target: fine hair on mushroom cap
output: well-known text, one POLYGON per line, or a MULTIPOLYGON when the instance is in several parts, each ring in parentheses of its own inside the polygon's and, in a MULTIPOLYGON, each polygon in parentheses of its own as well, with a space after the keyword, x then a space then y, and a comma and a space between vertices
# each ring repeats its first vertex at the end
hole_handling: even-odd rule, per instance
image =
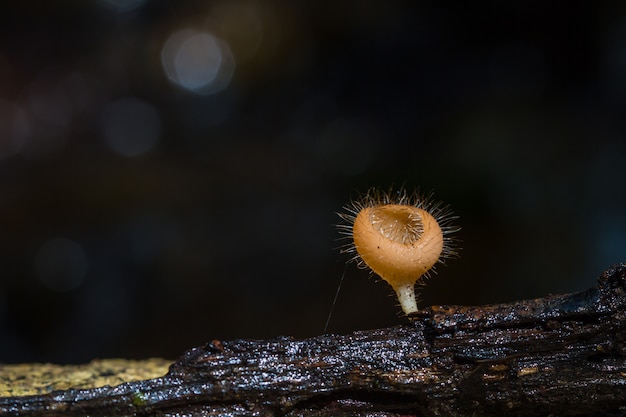
POLYGON ((418 191, 408 192, 403 188, 385 192, 372 187, 362 196, 343 207, 343 211, 337 214, 345 221, 337 226, 339 231, 348 242, 341 247, 341 252, 350 255, 349 261, 356 262, 359 267, 369 269, 391 285, 395 292, 405 315, 417 312, 414 290, 414 284, 422 284, 434 269, 435 265, 458 255, 458 249, 453 234, 460 229, 452 223, 457 219, 447 206, 433 199, 432 193, 424 197, 418 191))

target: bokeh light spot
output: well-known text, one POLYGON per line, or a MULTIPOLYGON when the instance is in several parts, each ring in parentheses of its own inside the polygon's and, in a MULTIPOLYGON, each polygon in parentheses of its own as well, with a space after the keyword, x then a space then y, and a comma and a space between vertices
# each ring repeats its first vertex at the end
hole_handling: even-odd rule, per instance
POLYGON ((78 243, 66 238, 55 238, 45 242, 40 248, 36 256, 34 264, 37 278, 42 285, 54 291, 63 292, 71 290, 79 286, 82 282, 86 273, 88 265, 85 253, 83 249, 78 243))
POLYGON ((158 112, 151 104, 135 98, 130 97, 117 100, 104 107, 100 121, 102 133, 108 146, 118 154, 128 157, 139 156, 149 151, 155 147, 161 134, 161 121, 158 112))
POLYGON ((209 33, 188 29, 173 33, 165 43, 161 53, 161 59, 164 70, 169 80, 176 85, 199 94, 213 94, 223 90, 228 86, 234 73, 235 63, 230 47, 224 42, 209 33))

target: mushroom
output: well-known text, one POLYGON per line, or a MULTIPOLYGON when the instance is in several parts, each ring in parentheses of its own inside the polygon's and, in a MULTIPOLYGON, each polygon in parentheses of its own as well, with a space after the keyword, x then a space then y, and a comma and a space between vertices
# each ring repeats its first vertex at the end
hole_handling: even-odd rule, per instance
POLYGON ((371 188, 363 197, 344 207, 344 212, 337 214, 347 222, 338 226, 341 233, 352 239, 342 248, 342 252, 352 254, 351 260, 356 261, 359 265, 370 269, 391 285, 396 293, 403 312, 408 315, 418 311, 414 287, 416 283, 422 283, 436 263, 457 255, 454 240, 450 235, 460 229, 450 224, 455 218, 447 207, 442 207, 441 203, 433 203, 431 197, 424 198, 415 192, 409 195, 404 189, 394 192, 382 192, 371 188))

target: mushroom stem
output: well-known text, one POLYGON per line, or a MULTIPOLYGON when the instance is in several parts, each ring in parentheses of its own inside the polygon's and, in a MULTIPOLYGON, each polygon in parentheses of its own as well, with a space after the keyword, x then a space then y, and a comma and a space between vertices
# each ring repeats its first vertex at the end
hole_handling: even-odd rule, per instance
POLYGON ((408 315, 418 310, 415 296, 414 283, 408 283, 404 284, 400 284, 393 289, 395 290, 401 307, 404 313, 408 315))

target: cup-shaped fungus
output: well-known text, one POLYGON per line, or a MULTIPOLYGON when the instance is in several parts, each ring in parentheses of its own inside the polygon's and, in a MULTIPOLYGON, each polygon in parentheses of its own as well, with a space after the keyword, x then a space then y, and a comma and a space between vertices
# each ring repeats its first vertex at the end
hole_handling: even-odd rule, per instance
POLYGON ((429 198, 424 199, 416 193, 409 195, 404 190, 394 193, 384 193, 371 189, 361 200, 355 201, 345 208, 347 212, 339 214, 348 223, 339 226, 341 232, 353 239, 342 251, 354 254, 352 259, 359 261, 359 265, 368 267, 388 283, 395 291, 402 309, 406 315, 418 311, 414 287, 416 283, 421 283, 437 262, 443 262, 444 258, 456 255, 450 234, 459 229, 450 225, 450 221, 455 220, 446 207, 442 208, 439 203, 433 204, 429 198))

